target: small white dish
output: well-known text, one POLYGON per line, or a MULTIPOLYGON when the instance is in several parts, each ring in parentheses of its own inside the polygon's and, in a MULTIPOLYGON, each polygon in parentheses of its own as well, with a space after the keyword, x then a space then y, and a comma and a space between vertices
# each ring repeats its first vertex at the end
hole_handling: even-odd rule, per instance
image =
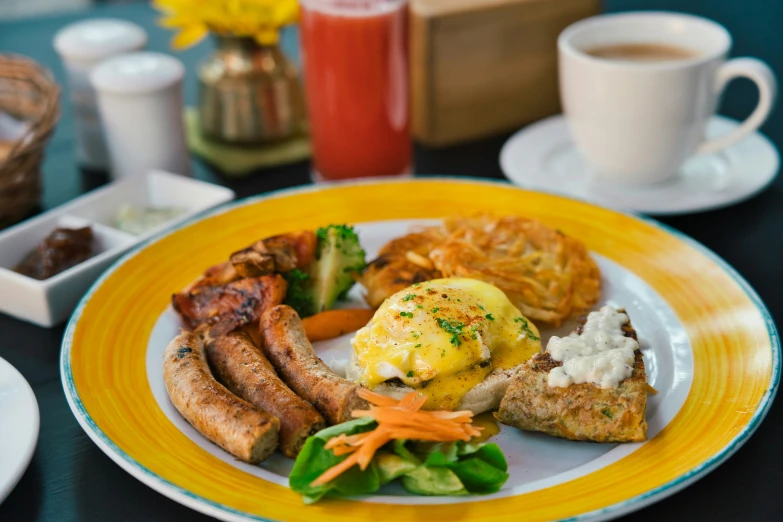
MULTIPOLYGON (((682 214, 724 207, 745 200, 762 191, 773 181, 779 169, 780 159, 777 149, 767 138, 758 132, 716 154, 689 158, 678 176, 670 181, 646 186, 625 186, 594 179, 588 167, 576 149, 563 116, 557 115, 527 126, 515 134, 504 144, 500 154, 501 169, 512 182, 523 187, 543 190, 593 202, 607 207, 654 215, 682 214)), ((738 126, 740 122, 716 115, 707 125, 707 139, 728 134, 738 126)))
POLYGON ((39 409, 34 393, 25 379, 11 364, 0 357, 0 442, 0 504, 4 500, 17 483, 27 468, 34 452, 37 443, 39 431, 39 409))
POLYGON ((234 192, 226 188, 162 171, 151 171, 144 177, 127 179, 107 185, 0 233, 0 312, 49 328, 67 319, 84 293, 103 271, 124 252, 161 231, 174 226, 203 211, 234 199, 234 192), (40 281, 17 273, 12 269, 56 227, 74 227, 91 226, 94 234, 96 255, 50 278, 40 281), (133 235, 115 228, 114 217, 123 202, 135 206, 160 207, 181 207, 182 213, 139 235, 133 235))

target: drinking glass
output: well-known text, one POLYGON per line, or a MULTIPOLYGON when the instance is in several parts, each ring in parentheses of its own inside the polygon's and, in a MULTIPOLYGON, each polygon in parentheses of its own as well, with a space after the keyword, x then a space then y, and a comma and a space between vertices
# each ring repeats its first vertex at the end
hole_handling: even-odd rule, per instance
POLYGON ((409 124, 410 113, 407 0, 300 0, 301 12, 300 34, 313 153, 313 179, 318 180, 334 180, 363 177, 405 175, 411 172, 411 144, 409 124))

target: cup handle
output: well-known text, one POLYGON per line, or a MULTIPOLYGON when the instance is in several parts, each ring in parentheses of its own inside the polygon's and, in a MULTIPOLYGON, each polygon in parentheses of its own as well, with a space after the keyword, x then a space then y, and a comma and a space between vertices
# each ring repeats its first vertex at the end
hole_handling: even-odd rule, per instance
POLYGON ((749 117, 742 122, 735 130, 727 135, 700 144, 695 153, 700 155, 713 153, 737 142, 758 129, 765 121, 772 109, 777 94, 777 84, 775 76, 770 67, 763 62, 753 58, 735 58, 721 65, 717 72, 715 88, 718 93, 722 92, 728 83, 735 78, 744 77, 750 79, 757 85, 759 92, 759 100, 756 107, 749 117))

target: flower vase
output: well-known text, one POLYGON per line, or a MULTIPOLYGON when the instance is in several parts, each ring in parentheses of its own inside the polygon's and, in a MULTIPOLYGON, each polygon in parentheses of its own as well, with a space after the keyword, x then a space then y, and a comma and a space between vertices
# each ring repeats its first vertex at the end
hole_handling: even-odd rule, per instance
POLYGON ((215 51, 200 67, 198 73, 199 82, 198 109, 200 130, 207 139, 238 145, 251 145, 284 140, 304 131, 305 113, 299 72, 277 45, 261 45, 252 38, 227 35, 215 35, 215 51))

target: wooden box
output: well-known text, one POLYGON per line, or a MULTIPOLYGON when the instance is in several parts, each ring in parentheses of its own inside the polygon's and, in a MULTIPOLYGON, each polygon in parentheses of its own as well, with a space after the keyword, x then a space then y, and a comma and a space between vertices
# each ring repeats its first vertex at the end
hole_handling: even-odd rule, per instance
POLYGON ((448 145, 514 129, 560 111, 557 77, 557 36, 566 27, 577 20, 599 13, 600 0, 410 0, 411 38, 412 126, 414 136, 422 143, 433 146, 448 145))

